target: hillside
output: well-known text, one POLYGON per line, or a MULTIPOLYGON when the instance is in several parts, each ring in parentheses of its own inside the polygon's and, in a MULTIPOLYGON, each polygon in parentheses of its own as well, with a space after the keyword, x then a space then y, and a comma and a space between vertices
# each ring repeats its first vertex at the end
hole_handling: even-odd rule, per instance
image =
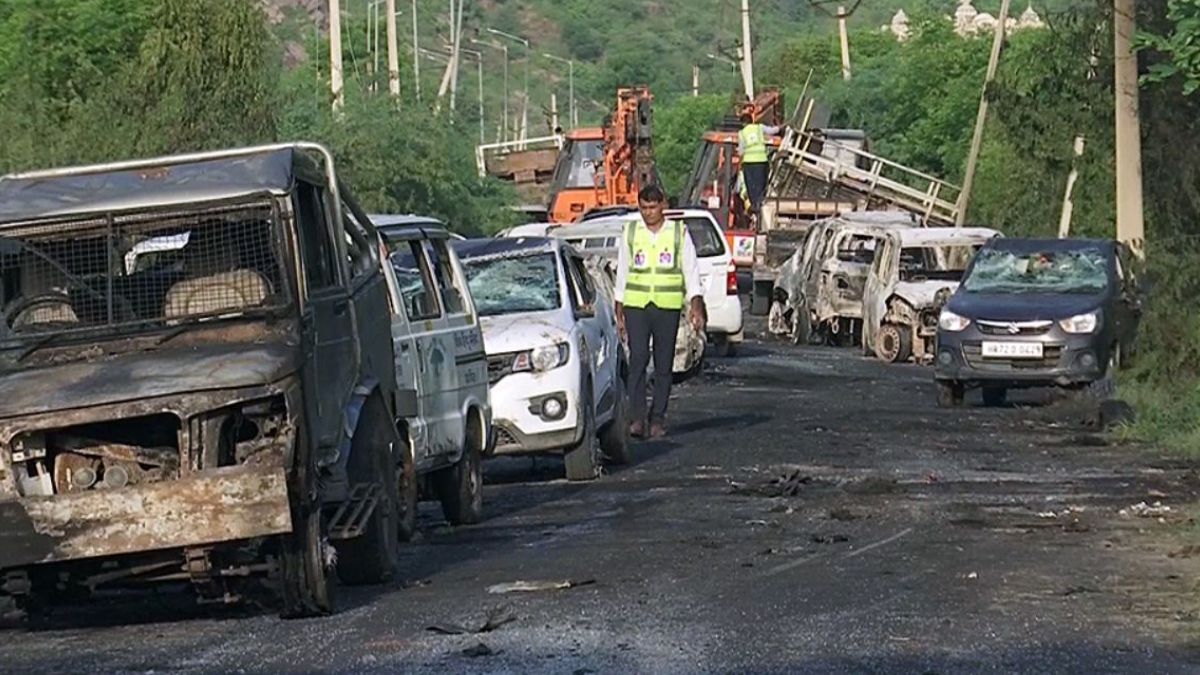
MULTIPOLYGON (((582 123, 596 123, 608 109, 616 86, 648 83, 660 102, 691 93, 693 64, 700 67, 700 92, 726 94, 739 90, 738 72, 731 64, 708 55, 732 54, 740 33, 738 0, 467 0, 464 35, 488 42, 500 39, 487 33, 487 27, 530 38, 534 58, 528 63, 532 126, 537 112, 548 113, 551 91, 558 94, 560 112, 565 116, 568 98, 567 65, 544 57, 544 53, 575 59, 576 92, 582 123)), ((803 0, 762 0, 751 3, 756 60, 761 84, 796 84, 761 81, 773 72, 769 64, 789 41, 815 34, 835 33, 834 4, 813 5, 803 0)), ((313 30, 325 28, 325 2, 318 0, 264 0, 279 36, 288 47, 287 62, 296 62, 305 44, 311 46, 313 30)), ((955 0, 881 0, 860 5, 848 22, 852 33, 875 32, 902 6, 911 14, 929 10, 949 16, 955 7, 955 0)), ((365 20, 369 0, 350 1, 343 4, 347 71, 364 78, 370 61, 365 20)), ((467 44, 484 54, 485 117, 490 118, 489 135, 498 127, 503 88, 501 51, 484 46, 467 44)), ((448 42, 448 4, 440 0, 418 1, 420 46, 437 51, 448 42)), ((411 2, 398 0, 403 86, 412 84, 411 2)), ((508 40, 510 52, 509 83, 515 116, 528 58, 522 45, 508 40)), ((459 75, 460 105, 476 107, 477 67, 468 59, 459 75)), ((423 92, 436 91, 444 65, 425 57, 420 65, 423 92)), ((980 11, 997 12, 998 0, 975 2, 980 11)), ((1053 0, 1052 6, 1064 6, 1067 0, 1053 0)))

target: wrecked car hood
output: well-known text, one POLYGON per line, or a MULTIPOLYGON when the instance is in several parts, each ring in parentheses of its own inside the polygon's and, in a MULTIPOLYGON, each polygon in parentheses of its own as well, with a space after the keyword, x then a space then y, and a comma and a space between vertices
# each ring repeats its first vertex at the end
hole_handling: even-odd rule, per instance
POLYGON ((191 392, 247 387, 275 382, 298 370, 297 349, 285 345, 224 344, 191 348, 169 349, 153 352, 131 352, 105 359, 69 363, 0 374, 0 391, 7 392, 0 400, 0 418, 89 407, 191 392))
POLYGON ((933 280, 911 282, 898 282, 892 293, 901 298, 915 308, 919 309, 935 304, 935 297, 940 290, 947 289, 949 293, 955 292, 960 284, 955 281, 933 280))
POLYGON ((1035 293, 976 293, 959 290, 946 305, 948 309, 967 318, 1002 321, 1057 320, 1093 311, 1104 303, 1105 294, 1035 293))
POLYGON ((480 323, 483 333, 486 354, 502 354, 527 350, 540 346, 568 340, 574 325, 574 319, 569 311, 557 310, 553 311, 522 313, 480 317, 480 323))

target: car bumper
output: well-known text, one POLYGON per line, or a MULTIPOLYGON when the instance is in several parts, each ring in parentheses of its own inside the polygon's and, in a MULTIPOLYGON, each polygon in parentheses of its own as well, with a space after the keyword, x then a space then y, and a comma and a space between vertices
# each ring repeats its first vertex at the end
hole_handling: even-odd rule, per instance
POLYGON ((544 373, 516 373, 508 375, 491 385, 490 396, 492 402, 493 430, 492 454, 500 455, 507 454, 539 453, 571 447, 579 442, 582 427, 579 388, 581 381, 577 366, 572 364, 544 373), (543 403, 549 399, 556 399, 563 405, 563 413, 556 419, 544 415, 543 403))
POLYGON ((27 498, 0 503, 0 570, 39 564, 214 544, 291 532, 292 527, 285 471, 277 467, 230 467, 183 478, 112 490, 99 490, 48 497, 27 498))
POLYGON ((1109 352, 1106 341, 1097 334, 1077 335, 1063 332, 1056 326, 1049 332, 1039 335, 1002 336, 983 333, 974 325, 958 333, 938 332, 935 345, 934 358, 935 379, 953 381, 965 384, 988 384, 1013 387, 1032 386, 1067 386, 1087 384, 1103 378, 1106 374, 1109 352), (1036 342, 1042 345, 1043 356, 1039 358, 1010 358, 982 357, 982 345, 983 341, 994 342, 1036 342))
POLYGON ((740 299, 735 295, 726 295, 724 302, 714 303, 707 307, 708 318, 706 332, 711 335, 733 335, 742 331, 743 325, 743 314, 740 299))

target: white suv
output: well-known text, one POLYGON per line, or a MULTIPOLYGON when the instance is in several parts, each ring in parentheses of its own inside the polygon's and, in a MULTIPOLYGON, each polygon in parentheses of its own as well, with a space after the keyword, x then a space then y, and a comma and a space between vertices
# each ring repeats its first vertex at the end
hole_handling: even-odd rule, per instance
MULTIPOLYGON (((736 268, 724 233, 711 213, 703 209, 666 210, 665 218, 684 222, 696 248, 701 283, 708 315, 707 334, 719 355, 731 355, 743 338, 743 313, 737 289, 736 268)), ((635 209, 628 212, 594 218, 556 230, 553 235, 571 242, 586 254, 610 257, 615 260, 617 247, 623 244, 625 225, 641 217, 635 209)))
POLYGON ((567 479, 588 481, 600 475, 601 451, 615 464, 630 461, 628 407, 624 376, 626 371, 614 316, 613 301, 597 284, 578 253, 563 241, 541 237, 520 237, 455 242, 483 328, 495 432, 491 454, 565 453, 567 479))

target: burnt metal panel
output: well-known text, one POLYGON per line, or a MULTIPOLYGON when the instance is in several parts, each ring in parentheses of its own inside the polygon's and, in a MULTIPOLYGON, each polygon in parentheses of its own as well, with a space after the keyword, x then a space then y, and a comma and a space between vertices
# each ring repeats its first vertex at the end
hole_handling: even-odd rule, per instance
POLYGON ((292 528, 285 471, 280 467, 262 467, 225 468, 178 480, 146 484, 120 490, 83 492, 0 503, 0 569, 34 564, 203 545, 254 538, 290 532, 292 528))

